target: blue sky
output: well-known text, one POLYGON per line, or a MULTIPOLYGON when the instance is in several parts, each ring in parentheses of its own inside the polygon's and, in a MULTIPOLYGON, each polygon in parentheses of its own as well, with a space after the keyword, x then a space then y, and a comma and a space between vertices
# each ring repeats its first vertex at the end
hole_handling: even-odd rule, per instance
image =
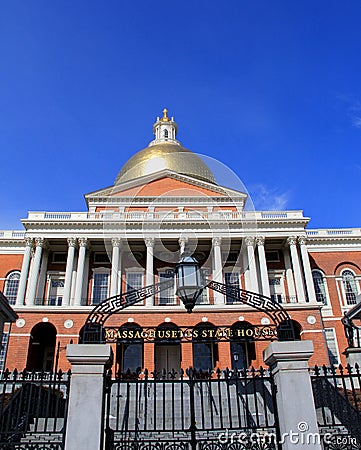
POLYGON ((106 0, 4 0, 0 10, 0 147, 2 164, 0 187, 2 195, 0 229, 21 228, 20 219, 26 217, 28 210, 85 210, 83 194, 112 184, 119 170, 128 158, 152 140, 152 124, 165 105, 179 124, 179 138, 185 147, 217 159, 234 170, 247 187, 258 209, 301 209, 311 218, 310 227, 361 227, 360 187, 361 173, 361 2, 357 0, 338 1, 290 0, 170 1, 166 2, 106 0))

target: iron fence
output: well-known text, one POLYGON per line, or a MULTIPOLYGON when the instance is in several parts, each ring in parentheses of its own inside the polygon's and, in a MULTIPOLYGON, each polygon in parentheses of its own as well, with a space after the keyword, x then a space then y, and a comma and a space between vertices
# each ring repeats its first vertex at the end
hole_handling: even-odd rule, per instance
POLYGON ((341 365, 328 367, 324 366, 320 367, 316 366, 311 374, 312 385, 319 429, 323 440, 324 449, 332 449, 336 448, 345 449, 359 449, 361 445, 361 376, 359 367, 357 363, 353 369, 349 364, 345 368, 341 365))
POLYGON ((56 373, 50 372, 20 371, 15 370, 11 372, 6 370, 0 373, 0 449, 5 450, 64 450, 66 422, 69 394, 70 372, 64 374, 61 370, 56 373))
POLYGON ((146 370, 137 374, 126 373, 114 380, 108 372, 106 387, 106 450, 126 450, 218 450, 247 448, 248 449, 276 449, 279 441, 279 431, 275 400, 275 387, 271 375, 264 368, 238 371, 218 370, 214 373, 190 370, 177 372, 150 373, 146 370))

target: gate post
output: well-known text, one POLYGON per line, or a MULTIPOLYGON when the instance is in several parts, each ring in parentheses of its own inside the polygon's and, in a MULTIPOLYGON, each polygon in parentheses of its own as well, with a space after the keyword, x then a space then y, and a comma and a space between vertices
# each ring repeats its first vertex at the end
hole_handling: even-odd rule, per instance
POLYGON ((321 446, 311 382, 309 371, 308 361, 312 355, 314 350, 312 341, 309 340, 305 341, 295 341, 273 342, 264 350, 263 354, 265 363, 270 367, 276 388, 276 395, 281 441, 283 450, 294 450, 298 449, 317 450, 321 450, 321 446))
POLYGON ((97 450, 102 449, 104 432, 103 422, 104 410, 104 376, 106 367, 112 360, 112 351, 110 345, 100 344, 68 344, 66 351, 66 355, 72 366, 72 371, 68 411, 67 425, 65 443, 65 450, 97 450))

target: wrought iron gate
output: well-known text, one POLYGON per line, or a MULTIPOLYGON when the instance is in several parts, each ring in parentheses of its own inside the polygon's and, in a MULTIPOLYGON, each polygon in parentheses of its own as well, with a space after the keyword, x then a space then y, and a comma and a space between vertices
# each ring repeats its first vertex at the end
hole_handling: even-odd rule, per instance
POLYGON ((214 373, 190 371, 163 373, 124 374, 114 380, 109 372, 106 381, 106 412, 105 416, 106 450, 118 450, 122 449, 133 450, 201 450, 276 449, 279 439, 277 413, 275 401, 275 387, 271 375, 261 367, 259 370, 221 371, 214 373))

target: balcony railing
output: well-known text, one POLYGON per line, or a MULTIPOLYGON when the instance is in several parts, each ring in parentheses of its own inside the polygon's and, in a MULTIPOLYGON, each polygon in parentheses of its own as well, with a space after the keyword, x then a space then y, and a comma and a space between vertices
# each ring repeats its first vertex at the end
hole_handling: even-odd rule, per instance
POLYGON ((178 211, 160 212, 132 212, 91 212, 29 212, 27 221, 123 221, 158 221, 162 220, 177 221, 181 220, 188 221, 195 221, 210 220, 214 221, 235 220, 269 220, 302 219, 304 218, 302 211, 273 211, 269 212, 257 211, 217 211, 213 212, 201 211, 177 212, 178 211))
POLYGON ((343 229, 312 229, 306 230, 307 236, 312 238, 313 237, 346 237, 350 236, 361 237, 361 228, 347 228, 343 229))

